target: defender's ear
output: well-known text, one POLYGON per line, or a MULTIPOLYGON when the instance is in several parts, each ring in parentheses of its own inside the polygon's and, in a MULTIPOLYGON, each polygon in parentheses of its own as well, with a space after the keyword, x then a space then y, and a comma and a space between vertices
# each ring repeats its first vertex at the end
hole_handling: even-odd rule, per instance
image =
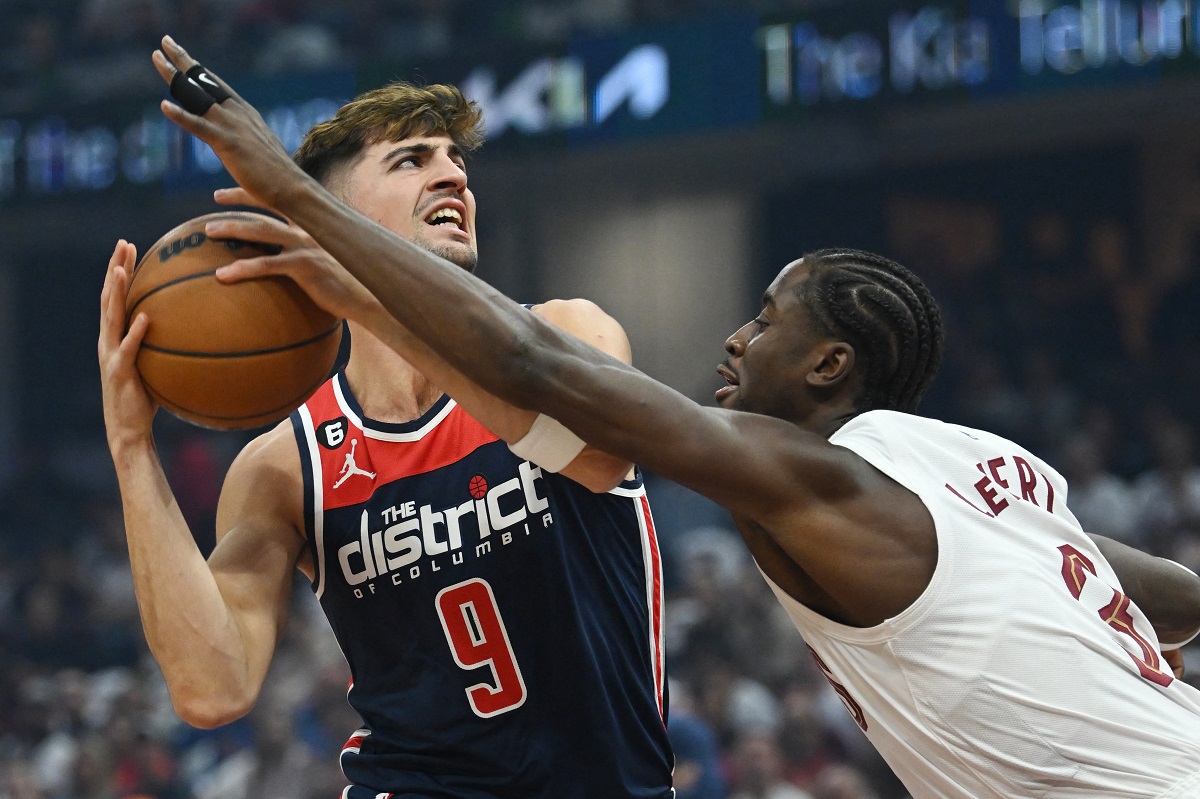
POLYGON ((806 376, 806 382, 815 388, 831 388, 843 382, 851 373, 855 364, 855 352, 853 346, 843 341, 831 341, 824 345, 819 353, 821 359, 817 364, 806 376))

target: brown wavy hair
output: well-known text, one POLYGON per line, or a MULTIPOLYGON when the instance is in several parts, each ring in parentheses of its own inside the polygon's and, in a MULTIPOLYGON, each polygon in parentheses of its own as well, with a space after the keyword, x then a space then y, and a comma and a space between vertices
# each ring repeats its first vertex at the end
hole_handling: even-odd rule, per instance
POLYGON ((293 159, 304 171, 326 186, 337 177, 343 167, 353 164, 367 147, 382 141, 400 141, 414 136, 447 135, 465 153, 478 149, 483 140, 482 114, 476 104, 466 99, 457 87, 442 84, 418 85, 406 82, 394 82, 362 94, 342 107, 333 118, 311 128, 293 159))

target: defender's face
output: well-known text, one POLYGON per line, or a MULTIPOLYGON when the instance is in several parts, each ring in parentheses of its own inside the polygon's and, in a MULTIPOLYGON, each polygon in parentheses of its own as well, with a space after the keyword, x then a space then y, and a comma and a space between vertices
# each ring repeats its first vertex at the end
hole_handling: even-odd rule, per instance
POLYGON ((715 394, 716 402, 723 407, 799 421, 807 415, 805 376, 812 364, 806 356, 821 339, 814 331, 807 308, 798 298, 796 288, 808 273, 808 268, 799 260, 784 268, 764 293, 762 310, 758 316, 737 331, 726 341, 725 348, 729 355, 716 371, 727 381, 715 394))
POLYGON ((408 138, 398 142, 382 141, 367 147, 360 158, 349 170, 344 194, 346 200, 358 210, 390 230, 435 254, 473 272, 477 259, 474 196, 468 188, 463 154, 447 135, 431 135, 408 138))

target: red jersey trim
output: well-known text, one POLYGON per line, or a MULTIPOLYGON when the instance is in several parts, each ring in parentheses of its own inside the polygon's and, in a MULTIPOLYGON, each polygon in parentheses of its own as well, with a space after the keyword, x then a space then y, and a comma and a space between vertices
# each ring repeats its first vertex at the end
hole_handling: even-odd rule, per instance
POLYGON ((314 593, 318 599, 322 598, 325 586, 326 558, 324 539, 324 511, 367 503, 378 487, 403 478, 434 471, 464 458, 480 447, 500 439, 463 411, 450 397, 445 397, 424 417, 408 425, 379 425, 393 430, 376 429, 370 419, 365 420, 352 396, 341 384, 345 377, 340 373, 324 383, 299 410, 310 474, 306 474, 313 500, 311 524, 317 571, 314 593), (336 436, 331 436, 330 425, 334 425, 336 436))
POLYGON ((636 489, 615 488, 610 493, 632 498, 635 503, 641 537, 644 562, 647 610, 650 623, 648 641, 649 656, 654 678, 658 710, 662 721, 666 724, 664 709, 665 681, 662 560, 653 520, 644 486, 636 489))
POLYGON ((371 420, 364 420, 352 403, 347 400, 339 375, 325 384, 305 405, 311 415, 311 430, 306 430, 317 440, 316 430, 331 420, 346 418, 346 425, 335 448, 325 444, 315 447, 314 483, 319 482, 321 502, 314 502, 314 508, 326 510, 353 506, 367 502, 378 487, 403 478, 432 472, 463 459, 480 447, 500 440, 449 398, 445 398, 444 405, 418 427, 410 430, 381 430, 371 426, 371 420))

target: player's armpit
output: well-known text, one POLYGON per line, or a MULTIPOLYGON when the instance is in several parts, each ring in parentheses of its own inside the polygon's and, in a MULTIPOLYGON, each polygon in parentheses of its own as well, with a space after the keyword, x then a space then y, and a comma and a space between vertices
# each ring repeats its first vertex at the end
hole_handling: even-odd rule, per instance
MULTIPOLYGON (((762 471, 759 478, 766 484, 760 496, 763 510, 749 515, 761 533, 760 540, 744 535, 753 554, 767 575, 795 600, 837 622, 858 627, 873 627, 907 609, 922 595, 936 569, 938 557, 937 534, 929 510, 917 495, 891 478, 849 448, 831 445, 824 449, 812 441, 797 443, 795 453, 772 458, 786 477, 781 483, 762 471), (790 503, 778 496, 791 485, 796 498, 790 503)), ((751 524, 749 518, 737 518, 740 528, 751 524)), ((760 440, 760 450, 769 450, 771 443, 760 440)))

